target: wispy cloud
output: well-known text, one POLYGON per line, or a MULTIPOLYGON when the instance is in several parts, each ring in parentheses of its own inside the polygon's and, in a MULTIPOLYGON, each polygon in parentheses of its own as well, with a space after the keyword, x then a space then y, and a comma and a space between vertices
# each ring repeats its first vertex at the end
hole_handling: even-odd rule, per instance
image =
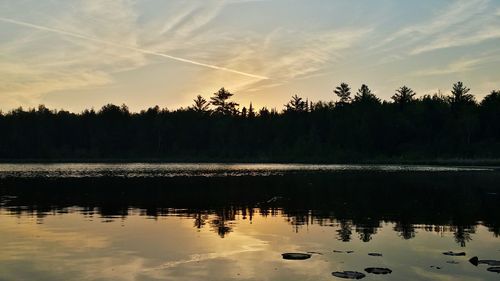
POLYGON ((39 104, 41 95, 51 92, 98 86, 114 82, 113 74, 118 72, 137 69, 155 62, 154 57, 167 59, 242 76, 250 80, 268 79, 268 77, 243 71, 226 66, 224 61, 215 56, 206 56, 208 63, 196 59, 198 51, 194 50, 192 59, 186 58, 186 52, 179 52, 193 46, 201 47, 201 44, 209 39, 202 36, 196 37, 202 28, 219 14, 224 5, 224 1, 213 1, 208 5, 204 2, 181 5, 182 9, 173 10, 172 15, 180 14, 179 18, 172 17, 167 21, 162 18, 144 20, 136 6, 137 2, 130 0, 115 0, 113 1, 99 1, 63 2, 56 5, 51 2, 36 3, 41 10, 53 10, 50 15, 20 16, 23 20, 8 17, 0 12, 0 23, 5 30, 18 30, 17 34, 9 39, 0 43, 0 53, 11 61, 3 60, 3 65, 9 63, 9 67, 0 67, 0 76, 2 81, 0 102, 8 107, 20 104, 39 104), (164 52, 181 53, 185 55, 173 55, 164 52), (184 8, 185 14, 180 13, 184 8))
POLYGON ((318 72, 325 71, 335 63, 342 59, 346 53, 365 35, 372 30, 368 28, 322 31, 315 33, 307 33, 291 30, 286 30, 279 28, 274 30, 261 40, 251 40, 254 44, 235 45, 234 53, 240 53, 228 61, 228 65, 235 66, 248 64, 250 60, 254 60, 254 66, 265 70, 264 75, 273 76, 272 81, 248 81, 250 82, 240 88, 253 91, 269 88, 276 87, 295 79, 303 78, 318 74, 318 72))
POLYGON ((478 44, 484 41, 492 39, 500 38, 500 26, 496 26, 486 27, 483 29, 476 32, 472 31, 471 33, 465 34, 462 32, 451 32, 445 35, 440 36, 427 44, 423 44, 414 48, 410 53, 410 54, 414 55, 435 50, 443 49, 453 47, 466 46, 471 45, 478 44))
POLYGON ((380 43, 375 45, 374 48, 404 49, 408 49, 407 55, 415 55, 423 53, 453 47, 457 47, 478 44, 486 40, 500 38, 500 22, 495 16, 491 1, 485 0, 462 0, 458 1, 454 1, 430 19, 427 19, 423 22, 404 27, 390 35, 380 43))
POLYGON ((453 62, 444 67, 431 68, 419 70, 411 74, 414 76, 430 76, 445 75, 457 73, 462 73, 474 70, 481 67, 486 64, 493 63, 500 61, 499 52, 491 52, 472 58, 463 58, 453 62))
POLYGON ((178 61, 195 65, 209 68, 217 70, 225 71, 246 76, 253 78, 260 79, 268 79, 270 78, 258 75, 244 72, 233 69, 205 63, 170 55, 161 53, 159 52, 136 47, 124 45, 119 43, 100 39, 77 33, 67 31, 34 24, 15 20, 14 19, 2 18, 0 16, 0 21, 14 24, 36 29, 55 33, 63 35, 90 41, 119 48, 121 48, 145 54, 150 55, 161 57, 178 61))

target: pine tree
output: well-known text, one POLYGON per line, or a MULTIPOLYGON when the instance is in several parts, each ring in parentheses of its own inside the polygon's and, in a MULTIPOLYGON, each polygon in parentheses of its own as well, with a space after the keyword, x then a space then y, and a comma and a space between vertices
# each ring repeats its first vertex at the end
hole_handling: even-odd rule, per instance
POLYGON ((210 103, 200 95, 199 95, 192 101, 194 101, 193 105, 190 107, 189 108, 190 110, 201 113, 205 113, 210 111, 209 108, 210 103))
POLYGON ((346 83, 341 83, 340 86, 337 86, 334 91, 335 94, 339 97, 339 101, 338 104, 345 104, 350 102, 351 100, 351 96, 350 98, 351 92, 351 90, 348 84, 346 83))
POLYGON ((215 109, 215 113, 223 115, 235 115, 239 112, 238 111, 236 107, 240 105, 234 102, 230 102, 227 100, 233 96, 233 94, 223 88, 221 88, 218 92, 214 93, 214 97, 211 97, 211 101, 210 103, 216 107, 215 109))
POLYGON ((396 104, 407 104, 412 102, 415 100, 414 97, 416 94, 412 89, 407 87, 408 86, 404 86, 396 90, 396 92, 392 97, 392 98, 396 104))

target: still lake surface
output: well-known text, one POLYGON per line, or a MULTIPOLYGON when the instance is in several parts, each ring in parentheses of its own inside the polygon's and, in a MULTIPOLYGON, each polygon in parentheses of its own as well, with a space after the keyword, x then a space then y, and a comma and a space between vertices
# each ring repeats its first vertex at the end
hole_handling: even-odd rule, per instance
POLYGON ((362 280, 498 280, 500 275, 486 270, 494 266, 482 264, 474 265, 467 260, 477 255, 480 260, 500 260, 500 170, 496 168, 480 168, 420 166, 243 164, 0 164, 0 280, 287 280, 344 280, 334 276, 331 272, 356 271, 367 275, 362 280), (311 258, 304 260, 284 260, 281 254, 288 252, 311 253, 311 258), (392 273, 377 275, 364 270, 370 267, 389 268, 392 273), (443 255, 447 251, 464 252, 465 256, 443 255))

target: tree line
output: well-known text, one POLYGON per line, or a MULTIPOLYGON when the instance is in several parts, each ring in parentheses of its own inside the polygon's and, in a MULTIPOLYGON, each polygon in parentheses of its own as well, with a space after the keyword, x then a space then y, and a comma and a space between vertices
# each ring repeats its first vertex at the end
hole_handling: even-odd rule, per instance
POLYGON ((491 159, 500 157, 500 91, 494 90, 478 102, 462 82, 456 82, 448 96, 438 93, 417 98, 416 93, 405 85, 396 90, 391 101, 383 101, 375 95, 367 85, 363 85, 354 93, 348 84, 342 83, 332 91, 336 100, 313 102, 294 94, 281 111, 265 108, 255 109, 251 102, 248 107, 242 107, 231 99, 233 95, 223 87, 208 99, 198 95, 191 106, 175 110, 161 109, 158 105, 136 113, 130 111, 126 105, 107 104, 97 111, 92 109, 77 113, 61 110, 50 110, 43 105, 27 110, 19 108, 0 115, 0 159, 8 160, 23 159, 56 160, 64 159, 83 160, 119 160, 214 161, 361 162, 366 161, 423 161, 437 159, 491 159))

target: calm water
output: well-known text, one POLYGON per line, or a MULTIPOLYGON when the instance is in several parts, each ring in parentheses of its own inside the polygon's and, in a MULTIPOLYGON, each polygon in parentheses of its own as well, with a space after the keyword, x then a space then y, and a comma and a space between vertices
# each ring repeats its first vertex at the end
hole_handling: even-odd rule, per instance
POLYGON ((478 168, 391 166, 212 164, 15 164, 0 164, 0 280, 303 280, 344 280, 331 275, 337 271, 357 271, 366 274, 365 280, 499 280, 500 274, 487 271, 488 265, 475 266, 467 261, 475 255, 480 259, 500 260, 500 170, 492 168, 478 168), (285 252, 315 252, 310 259, 297 261, 281 259, 285 252), (385 275, 370 274, 364 270, 369 267, 390 268, 392 273, 385 275), (443 256, 446 251, 465 252, 465 256, 443 256), (379 253, 383 256, 371 256, 367 253, 379 253))

